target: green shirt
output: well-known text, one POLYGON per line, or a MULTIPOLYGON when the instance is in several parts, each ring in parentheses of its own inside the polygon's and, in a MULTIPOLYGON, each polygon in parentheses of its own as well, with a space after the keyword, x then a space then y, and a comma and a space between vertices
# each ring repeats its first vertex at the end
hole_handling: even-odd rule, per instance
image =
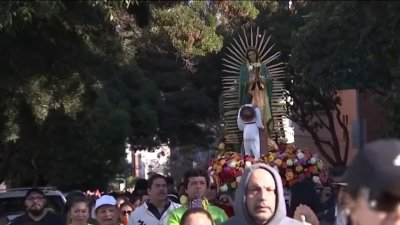
MULTIPOLYGON (((227 221, 228 217, 225 212, 225 211, 220 208, 216 206, 209 205, 205 207, 205 210, 209 212, 212 218, 216 225, 218 225, 226 221, 227 221)), ((186 204, 170 212, 169 217, 167 223, 167 225, 179 225, 180 223, 181 218, 188 208, 186 204)))

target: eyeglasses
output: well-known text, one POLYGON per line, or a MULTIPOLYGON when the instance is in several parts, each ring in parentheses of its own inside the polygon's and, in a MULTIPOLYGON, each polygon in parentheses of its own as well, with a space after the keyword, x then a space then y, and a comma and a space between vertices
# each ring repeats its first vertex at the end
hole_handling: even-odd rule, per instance
POLYGON ((121 212, 123 216, 124 216, 128 214, 129 216, 132 212, 132 210, 125 210, 121 211, 121 212))
POLYGON ((25 199, 29 201, 38 200, 43 200, 46 198, 43 196, 31 196, 25 199))

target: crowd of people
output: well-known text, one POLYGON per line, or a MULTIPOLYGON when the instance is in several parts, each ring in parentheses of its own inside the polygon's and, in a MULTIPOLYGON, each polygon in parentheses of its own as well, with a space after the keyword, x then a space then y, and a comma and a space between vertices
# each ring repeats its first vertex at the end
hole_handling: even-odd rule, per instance
POLYGON ((292 186, 290 201, 286 201, 281 178, 277 170, 265 164, 255 164, 245 169, 236 191, 234 200, 219 193, 217 184, 212 182, 208 173, 200 169, 190 169, 184 174, 183 182, 176 187, 173 179, 157 174, 153 175, 147 180, 138 180, 133 193, 112 193, 104 195, 96 199, 91 199, 83 192, 75 191, 68 194, 64 214, 61 216, 45 209, 46 199, 45 194, 39 189, 32 188, 25 196, 26 214, 17 217, 11 224, 16 225, 32 225, 37 224, 48 225, 85 225, 89 224, 108 225, 244 225, 292 225, 301 224, 324 225, 344 225, 348 224, 367 225, 400 225, 400 140, 384 140, 369 144, 358 154, 348 168, 344 167, 334 168, 331 172, 331 182, 329 186, 321 187, 310 181, 303 181, 292 186))

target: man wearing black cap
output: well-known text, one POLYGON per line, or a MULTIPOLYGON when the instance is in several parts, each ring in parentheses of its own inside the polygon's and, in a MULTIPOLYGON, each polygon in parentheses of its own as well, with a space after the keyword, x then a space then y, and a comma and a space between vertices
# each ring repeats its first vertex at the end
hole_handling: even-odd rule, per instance
POLYGON ((348 183, 347 190, 349 196, 346 202, 346 207, 348 207, 348 213, 353 224, 364 225, 391 225, 400 224, 400 140, 391 139, 387 140, 380 140, 366 145, 365 149, 361 150, 350 165, 342 181, 348 183))
POLYGON ((26 213, 14 219, 11 225, 64 225, 65 223, 63 217, 45 209, 46 201, 46 197, 42 190, 33 188, 26 193, 25 197, 25 201, 24 201, 26 209, 26 213))

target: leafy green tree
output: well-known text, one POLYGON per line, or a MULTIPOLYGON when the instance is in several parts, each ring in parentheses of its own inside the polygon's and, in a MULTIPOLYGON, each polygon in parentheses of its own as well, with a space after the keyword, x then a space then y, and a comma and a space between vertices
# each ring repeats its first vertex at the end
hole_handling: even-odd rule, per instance
POLYGON ((161 141, 168 142, 172 146, 180 146, 194 144, 202 146, 208 146, 216 140, 221 134, 220 119, 218 115, 219 111, 219 96, 221 92, 221 52, 213 54, 221 50, 222 46, 231 35, 241 26, 256 18, 259 14, 260 9, 272 8, 276 1, 262 3, 247 1, 203 1, 159 2, 155 1, 150 4, 154 17, 152 25, 140 33, 136 31, 140 41, 132 44, 137 44, 138 65, 143 69, 145 75, 155 82, 161 94, 159 109, 159 128, 157 136, 161 141))
POLYGON ((125 9, 120 3, 98 1, 84 2, 59 2, 9 2, 0 4, 0 11, 12 17, 0 17, 0 46, 2 50, 1 59, 4 64, 1 72, 0 107, 2 120, 0 124, 1 131, 0 150, 0 181, 6 179, 16 186, 37 184, 42 185, 51 184, 67 189, 71 188, 102 187, 117 173, 123 169, 125 153, 124 149, 126 139, 141 135, 151 136, 155 133, 157 126, 157 104, 159 94, 152 82, 144 77, 132 58, 124 50, 119 36, 115 31, 115 21, 109 13, 125 9))
POLYGON ((191 3, 184 3, 178 4, 171 8, 158 8, 154 9, 154 19, 155 23, 152 29, 155 36, 162 37, 166 37, 177 51, 181 53, 183 57, 197 56, 201 56, 211 52, 219 51, 222 46, 222 39, 224 38, 216 33, 216 28, 217 18, 211 13, 202 13, 208 9, 208 3, 205 1, 194 1, 191 3))
POLYGON ((213 124, 218 113, 217 109, 218 107, 215 96, 217 97, 218 77, 214 68, 214 73, 210 73, 212 65, 203 64, 201 63, 197 72, 192 74, 183 69, 183 64, 178 65, 174 57, 165 55, 153 54, 148 54, 138 59, 138 63, 143 71, 145 76, 154 81, 158 88, 161 96, 158 109, 159 121, 159 128, 157 132, 157 136, 159 140, 172 146, 191 144, 208 145, 207 136, 210 135, 209 124, 213 124))
POLYGON ((386 100, 387 113, 394 115, 397 107, 388 103, 394 100, 392 93, 398 93, 388 90, 397 90, 397 75, 394 71, 398 68, 399 56, 398 46, 399 18, 396 13, 400 5, 394 2, 389 4, 380 4, 376 2, 361 3, 357 2, 315 2, 309 4, 311 11, 305 18, 306 23, 294 33, 293 38, 294 42, 290 64, 293 68, 290 95, 294 101, 293 105, 288 105, 291 117, 312 135, 321 152, 331 152, 334 158, 328 157, 328 162, 342 164, 347 162, 347 153, 340 157, 340 148, 338 144, 338 138, 332 121, 336 120, 345 133, 345 153, 348 149, 348 132, 340 118, 340 111, 338 107, 341 101, 335 97, 336 91, 340 89, 355 88, 361 92, 371 89, 377 95, 386 100), (330 140, 322 140, 317 137, 318 129, 328 129, 331 135, 330 140), (326 147, 320 147, 322 142, 326 147))

